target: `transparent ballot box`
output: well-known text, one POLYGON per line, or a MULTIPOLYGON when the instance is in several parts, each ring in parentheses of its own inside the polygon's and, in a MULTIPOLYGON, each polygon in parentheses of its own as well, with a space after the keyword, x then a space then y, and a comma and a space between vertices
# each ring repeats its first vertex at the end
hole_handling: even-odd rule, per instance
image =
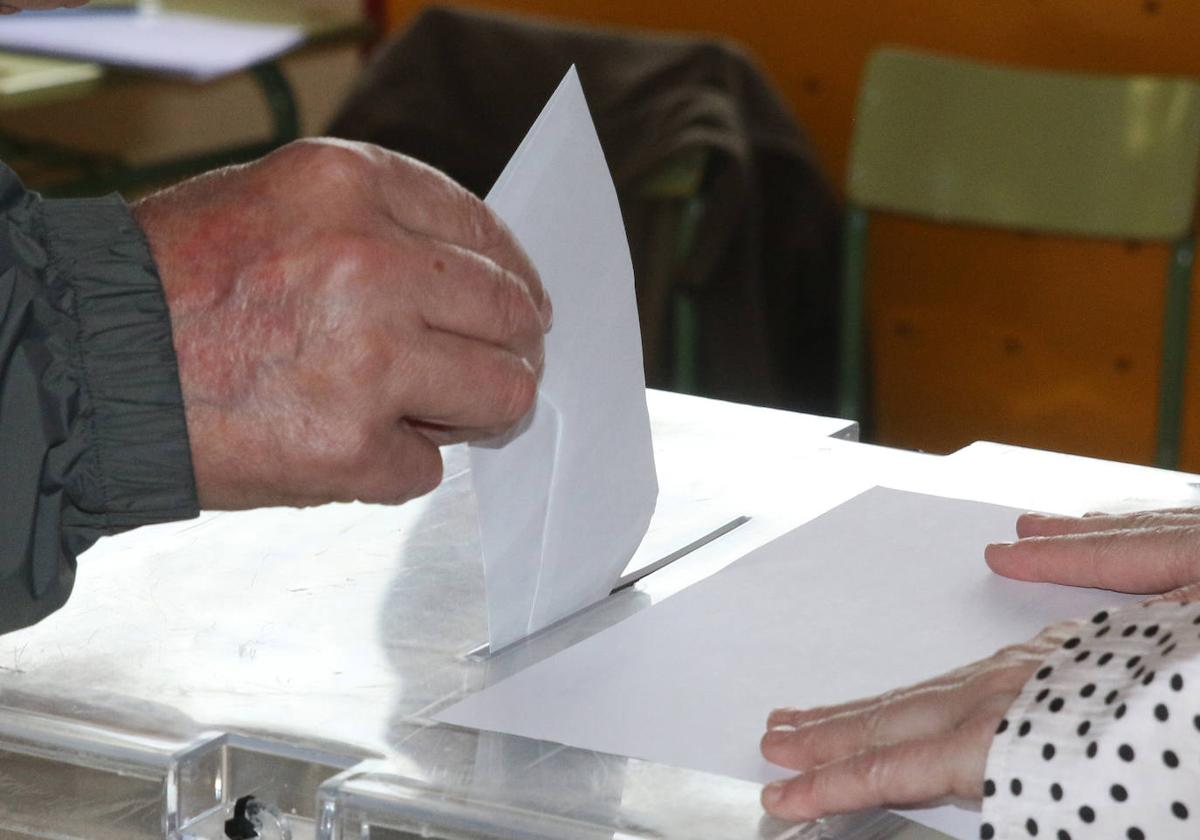
POLYGON ((141 838, 290 838, 332 840, 396 838, 911 838, 937 835, 884 812, 802 826, 765 818, 756 784, 556 744, 438 724, 437 711, 705 578, 788 527, 852 495, 887 469, 913 469, 931 457, 855 445, 853 423, 653 393, 650 397, 661 489, 659 512, 650 530, 656 553, 674 559, 604 601, 516 645, 490 655, 473 495, 463 448, 446 449, 446 479, 435 493, 398 508, 352 504, 202 515, 198 520, 149 527, 103 540, 81 558, 75 592, 65 608, 34 627, 0 637, 0 840, 35 837, 137 840, 141 838), (786 490, 798 470, 827 478, 807 496, 786 490), (720 444, 734 434, 742 442, 736 450, 720 444))

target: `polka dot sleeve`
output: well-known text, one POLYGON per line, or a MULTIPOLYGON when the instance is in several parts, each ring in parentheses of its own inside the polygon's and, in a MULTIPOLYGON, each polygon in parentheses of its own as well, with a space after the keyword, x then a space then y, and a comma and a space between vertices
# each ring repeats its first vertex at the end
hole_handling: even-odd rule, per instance
POLYGON ((1170 840, 1200 837, 1200 604, 1163 603, 1098 613, 1044 662, 1002 719, 988 756, 980 836, 984 840, 1038 837, 1056 840, 1170 840))

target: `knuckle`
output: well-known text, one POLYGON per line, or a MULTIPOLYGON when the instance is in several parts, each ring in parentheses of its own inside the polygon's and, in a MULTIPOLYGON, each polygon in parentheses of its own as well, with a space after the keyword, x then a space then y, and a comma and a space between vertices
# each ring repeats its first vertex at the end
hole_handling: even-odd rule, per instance
POLYGON ((787 744, 788 757, 799 767, 810 767, 823 761, 830 751, 827 745, 823 746, 826 740, 830 735, 828 723, 815 726, 803 727, 792 733, 787 744))
POLYGON ((476 250, 485 253, 493 252, 505 244, 511 236, 504 225, 486 203, 470 192, 463 189, 460 193, 460 205, 467 233, 476 250))
POLYGON ((1200 577, 1200 560, 1198 560, 1196 551, 1197 533, 1194 527, 1172 527, 1172 549, 1164 562, 1167 567, 1166 580, 1163 581, 1164 588, 1171 588, 1196 582, 1200 577))
POLYGON ((865 710, 860 716, 859 722, 869 742, 874 743, 880 739, 885 729, 885 723, 887 712, 896 704, 896 698, 885 696, 880 703, 874 705, 865 710))
POLYGON ((333 187, 344 189, 349 185, 359 185, 370 178, 372 169, 369 157, 359 144, 322 138, 307 138, 291 142, 278 152, 287 166, 318 189, 333 187))
POLYGON ((887 802, 891 799, 892 763, 886 759, 881 752, 872 752, 863 756, 859 763, 858 774, 866 790, 873 801, 881 802, 887 802))
POLYGON ((376 258, 380 246, 375 240, 362 234, 336 231, 328 231, 311 238, 311 252, 318 258, 324 280, 340 288, 359 286, 364 282, 377 276, 376 267, 379 262, 376 258))
POLYGON ((360 392, 378 387, 386 378, 391 368, 391 346, 394 341, 389 341, 387 337, 368 329, 352 339, 343 356, 343 365, 346 381, 353 384, 354 388, 360 392))
POLYGON ((793 814, 807 814, 821 810, 822 801, 821 799, 823 775, 818 772, 801 775, 788 781, 784 786, 784 794, 782 802, 786 804, 786 810, 793 814))
POLYGON ((540 335, 540 331, 537 326, 537 317, 529 297, 501 270, 497 270, 493 287, 493 311, 502 335, 509 340, 540 335))

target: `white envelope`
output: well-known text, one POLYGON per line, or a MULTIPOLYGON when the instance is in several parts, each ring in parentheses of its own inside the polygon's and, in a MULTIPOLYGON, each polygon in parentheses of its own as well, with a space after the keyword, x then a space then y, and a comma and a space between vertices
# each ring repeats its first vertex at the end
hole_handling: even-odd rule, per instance
POLYGON ((554 304, 554 323, 546 339, 545 368, 535 411, 515 434, 469 448, 485 569, 490 648, 496 651, 606 596, 642 540, 655 507, 658 490, 650 432, 632 265, 617 197, 575 68, 569 70, 489 194, 487 202, 507 224, 535 263, 554 304))

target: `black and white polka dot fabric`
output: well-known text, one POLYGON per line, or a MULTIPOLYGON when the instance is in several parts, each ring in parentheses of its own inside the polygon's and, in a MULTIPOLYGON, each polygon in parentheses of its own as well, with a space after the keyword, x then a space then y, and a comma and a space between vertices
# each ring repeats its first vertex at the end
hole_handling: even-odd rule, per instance
POLYGON ((1009 710, 993 740, 987 765, 980 836, 984 840, 1010 840, 1033 837, 1062 840, 1171 840, 1200 837, 1200 604, 1159 603, 1098 613, 1042 664, 1009 710))

